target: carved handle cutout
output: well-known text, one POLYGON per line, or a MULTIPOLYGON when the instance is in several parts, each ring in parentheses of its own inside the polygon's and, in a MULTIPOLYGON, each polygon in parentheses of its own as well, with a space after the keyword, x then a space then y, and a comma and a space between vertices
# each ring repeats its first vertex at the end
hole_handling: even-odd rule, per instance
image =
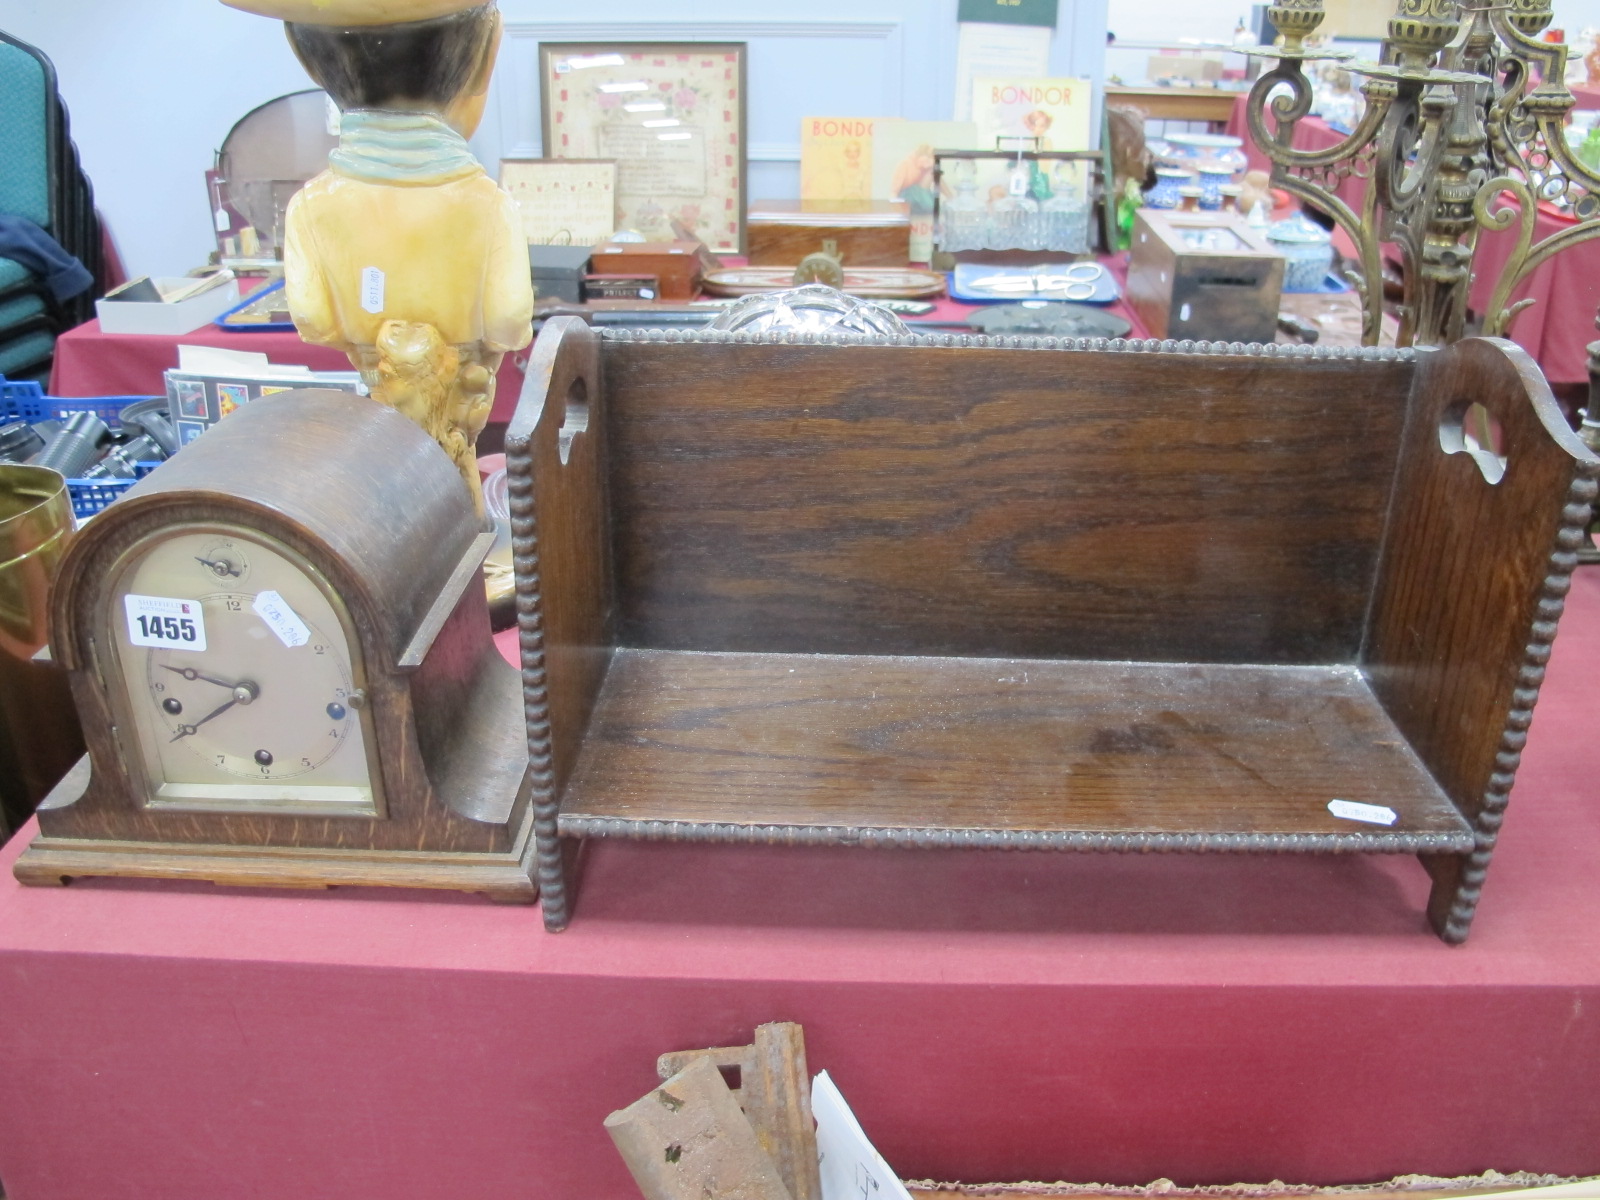
POLYGON ((1468 453, 1488 483, 1498 484, 1506 472, 1508 460, 1504 450, 1504 437, 1500 422, 1479 402, 1461 402, 1452 406, 1441 419, 1439 437, 1441 447, 1447 454, 1468 453))
POLYGON ((586 387, 584 381, 580 378, 574 380, 565 399, 563 421, 558 431, 558 451, 560 462, 564 466, 568 463, 573 441, 587 430, 589 418, 589 409, 586 397, 586 387))

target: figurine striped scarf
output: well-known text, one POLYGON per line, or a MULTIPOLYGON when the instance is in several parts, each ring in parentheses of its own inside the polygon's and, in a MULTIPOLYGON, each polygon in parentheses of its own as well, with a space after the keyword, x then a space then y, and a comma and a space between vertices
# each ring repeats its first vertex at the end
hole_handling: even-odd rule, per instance
POLYGON ((440 118, 430 113, 377 110, 353 110, 342 114, 340 145, 329 154, 329 165, 341 174, 370 181, 397 184, 437 184, 481 170, 463 138, 440 118))

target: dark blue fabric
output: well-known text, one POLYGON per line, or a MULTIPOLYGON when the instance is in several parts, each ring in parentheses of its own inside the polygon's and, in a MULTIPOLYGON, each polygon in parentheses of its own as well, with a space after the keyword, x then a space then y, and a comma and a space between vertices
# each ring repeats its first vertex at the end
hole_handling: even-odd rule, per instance
POLYGON ((0 212, 0 257, 12 259, 42 278, 47 289, 58 302, 63 302, 83 292, 93 284, 93 278, 88 270, 78 259, 67 252, 49 233, 25 218, 0 212))

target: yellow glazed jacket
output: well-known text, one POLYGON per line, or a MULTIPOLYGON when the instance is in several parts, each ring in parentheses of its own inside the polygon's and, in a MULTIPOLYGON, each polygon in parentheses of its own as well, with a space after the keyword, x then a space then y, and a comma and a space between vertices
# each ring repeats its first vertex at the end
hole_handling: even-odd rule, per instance
POLYGON ((381 322, 390 319, 434 325, 446 343, 461 346, 476 345, 492 354, 521 348, 530 342, 533 295, 525 238, 514 201, 480 170, 439 184, 373 183, 328 170, 311 180, 292 200, 287 213, 285 250, 286 298, 303 340, 347 350, 374 345, 381 322))

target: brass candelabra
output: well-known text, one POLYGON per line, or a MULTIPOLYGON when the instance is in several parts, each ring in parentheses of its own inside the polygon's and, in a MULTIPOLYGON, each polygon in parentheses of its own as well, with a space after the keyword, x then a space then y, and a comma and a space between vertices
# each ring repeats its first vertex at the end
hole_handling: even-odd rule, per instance
POLYGON ((1513 250, 1482 314, 1485 333, 1504 336, 1529 300, 1510 301, 1516 287, 1553 254, 1600 234, 1600 175, 1571 152, 1565 134, 1565 118, 1577 102, 1564 83, 1569 47, 1537 39, 1552 17, 1550 0, 1515 0, 1475 8, 1449 0, 1400 0, 1378 62, 1356 62, 1344 54, 1306 47, 1324 17, 1323 0, 1279 0, 1268 11, 1285 44, 1251 52, 1274 61, 1253 86, 1247 102, 1251 137, 1271 161, 1271 183, 1324 210, 1346 231, 1357 250, 1353 279, 1363 306, 1363 342, 1376 344, 1382 312, 1381 246, 1390 242, 1399 248, 1404 280, 1398 340, 1401 345, 1442 345, 1460 338, 1465 324, 1472 261, 1479 230, 1515 230, 1513 250), (1313 151, 1293 147, 1295 125, 1310 112, 1313 92, 1306 65, 1335 58, 1363 81, 1366 111, 1354 130, 1335 146, 1313 151), (1559 204, 1576 222, 1535 242, 1537 204, 1559 204), (1364 181, 1358 208, 1337 193, 1352 176, 1364 181))

